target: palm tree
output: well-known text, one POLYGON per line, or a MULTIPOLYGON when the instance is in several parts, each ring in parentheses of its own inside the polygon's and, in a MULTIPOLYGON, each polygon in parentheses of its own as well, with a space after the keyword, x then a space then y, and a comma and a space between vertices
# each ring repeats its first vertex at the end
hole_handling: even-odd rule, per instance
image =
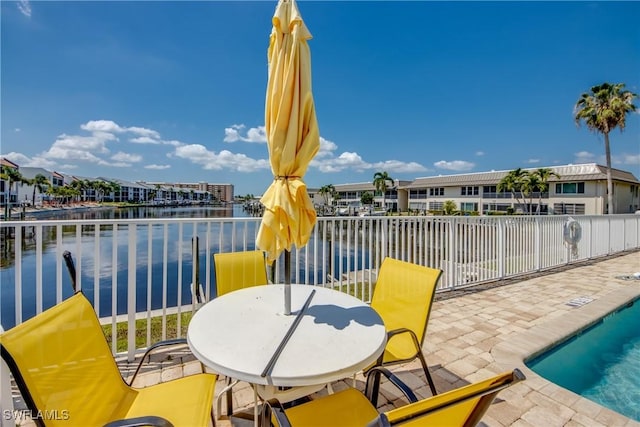
POLYGON ((520 168, 510 171, 506 176, 502 178, 498 184, 497 188, 498 192, 511 192, 516 201, 519 205, 524 205, 524 203, 520 202, 520 195, 522 195, 522 187, 528 173, 520 168))
POLYGON ((446 200, 443 205, 443 211, 444 215, 452 215, 457 211, 457 207, 455 202, 452 200, 446 200))
POLYGON ((386 171, 381 172, 376 172, 373 177, 373 184, 376 190, 382 193, 383 201, 382 205, 386 210, 386 203, 385 198, 386 194, 386 190, 394 185, 394 181, 393 180, 386 171), (390 185, 388 186, 388 182, 390 185))
POLYGON ((323 198, 326 206, 329 204, 329 197, 333 196, 335 192, 335 187, 331 184, 327 184, 329 185, 325 185, 320 188, 319 193, 323 198))
MULTIPOLYGON (((108 191, 113 192, 114 196, 112 201, 115 202, 116 196, 116 194, 121 192, 121 186, 115 181, 109 181, 108 184, 108 191)), ((122 202, 122 194, 119 194, 119 201, 122 202)))
POLYGON ((107 191, 110 190, 110 186, 106 181, 100 180, 94 180, 96 181, 91 181, 91 186, 95 191, 98 197, 97 198, 100 203, 104 202, 104 197, 107 191))
POLYGON ((590 131, 604 135, 606 163, 608 205, 607 214, 615 213, 611 169, 611 159, 609 133, 617 127, 622 132, 626 126, 626 114, 636 110, 633 100, 638 95, 624 89, 625 83, 611 84, 606 82, 599 85, 593 86, 590 93, 583 93, 573 108, 575 121, 578 127, 583 120, 590 131))
POLYGON ((549 179, 552 177, 560 178, 560 175, 555 172, 549 168, 539 168, 532 172, 533 176, 537 177, 538 181, 538 196, 537 214, 540 215, 541 202, 542 194, 548 192, 549 188, 549 179))
POLYGON ((26 180, 23 176, 18 169, 9 166, 3 165, 1 175, 2 179, 7 180, 7 187, 8 191, 6 200, 5 201, 5 211, 4 218, 6 222, 10 216, 12 187, 13 187, 26 182, 26 180))
POLYGON ((46 191, 50 184, 46 176, 41 174, 37 174, 33 179, 29 180, 29 184, 33 186, 32 201, 32 206, 35 206, 35 202, 36 190, 41 194, 46 191))
POLYGON ((523 197, 523 199, 528 196, 529 200, 527 204, 525 198, 525 202, 526 210, 531 214, 532 209, 534 193, 539 191, 540 179, 535 173, 527 173, 523 178, 521 184, 521 190, 523 197))

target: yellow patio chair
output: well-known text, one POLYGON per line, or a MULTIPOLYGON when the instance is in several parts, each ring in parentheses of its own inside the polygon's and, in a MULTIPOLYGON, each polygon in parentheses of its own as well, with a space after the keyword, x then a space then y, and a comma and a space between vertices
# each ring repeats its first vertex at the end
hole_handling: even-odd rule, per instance
MULTIPOLYGON (((254 250, 250 251, 246 251, 222 253, 213 254, 216 279, 216 294, 218 297, 230 292, 240 289, 253 286, 268 284, 265 256, 264 252, 260 250, 254 250)), ((219 416, 221 415, 221 397, 226 394, 227 413, 230 417, 233 411, 232 398, 232 388, 239 382, 228 377, 227 376, 225 388, 220 391, 216 399, 216 409, 219 416)))
POLYGON ((387 342, 384 353, 374 366, 381 366, 409 362, 418 358, 422 366, 431 391, 433 395, 437 394, 435 386, 422 352, 422 348, 437 284, 443 271, 387 257, 382 263, 372 297, 371 306, 382 318, 387 332, 387 342))
POLYGON ((34 422, 41 426, 130 426, 143 425, 166 426, 205 426, 213 422, 212 408, 216 375, 198 374, 143 388, 134 388, 124 381, 109 348, 93 307, 80 291, 73 296, 9 330, 0 335, 1 353, 11 372, 28 408, 35 415, 34 422))
POLYGON ((265 256, 263 251, 259 250, 246 251, 223 253, 217 253, 213 255, 215 268, 216 282, 216 292, 217 296, 221 296, 232 291, 247 287, 268 284, 265 256))
MULTIPOLYGON (((273 425, 281 427, 352 427, 423 426, 470 427, 478 424, 499 392, 513 384, 525 379, 520 370, 516 369, 482 381, 418 401, 415 396, 408 387, 395 378, 394 384, 398 385, 410 403, 404 406, 380 413, 367 397, 359 391, 353 388, 334 393, 285 410, 277 401, 271 400, 264 405, 260 421, 262 427, 273 425)), ((394 376, 385 368, 373 368, 367 379, 367 390, 371 390, 369 382, 379 372, 387 376, 394 376)))

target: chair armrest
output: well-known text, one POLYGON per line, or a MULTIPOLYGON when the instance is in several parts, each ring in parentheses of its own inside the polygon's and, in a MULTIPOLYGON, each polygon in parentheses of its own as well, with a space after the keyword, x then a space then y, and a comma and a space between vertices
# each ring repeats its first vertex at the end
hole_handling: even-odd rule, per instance
POLYGON ((258 425, 261 427, 268 427, 272 426, 272 417, 275 417, 279 427, 292 427, 285 413, 284 407, 282 405, 277 399, 270 399, 263 402, 258 425))
POLYGON ((146 357, 150 355, 153 351, 161 347, 171 346, 178 345, 187 345, 187 340, 184 338, 179 338, 175 339, 171 339, 155 343, 148 347, 146 351, 142 357, 132 377, 128 384, 130 386, 132 385, 143 364, 146 357))
MULTIPOLYGON (((414 331, 407 328, 398 328, 387 332, 387 342, 391 341, 391 338, 397 335, 404 334, 409 334, 413 342, 416 347, 417 351, 420 351, 421 345, 414 331)), ((382 365, 383 355, 381 355, 378 361, 377 365, 382 365)))
POLYGON ((166 427, 174 427, 173 424, 164 418, 157 416, 143 416, 127 419, 117 420, 107 423, 102 427, 139 427, 143 426, 166 427))
POLYGON ((417 337, 413 331, 409 329, 405 328, 398 328, 387 332, 387 338, 388 340, 394 336, 397 335, 405 333, 409 333, 411 335, 415 342, 418 342, 417 337))
POLYGON ((377 403, 380 380, 380 374, 382 374, 394 385, 400 390, 410 403, 418 402, 418 399, 409 386, 408 386, 389 370, 381 366, 377 366, 372 368, 367 372, 367 376, 365 388, 365 395, 368 400, 372 402, 373 406, 377 407, 377 403))

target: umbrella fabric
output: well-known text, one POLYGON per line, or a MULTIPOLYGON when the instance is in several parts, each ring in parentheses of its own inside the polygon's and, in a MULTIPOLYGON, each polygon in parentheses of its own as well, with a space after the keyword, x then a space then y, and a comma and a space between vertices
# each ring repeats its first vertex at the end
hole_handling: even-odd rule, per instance
POLYGON ((319 149, 319 132, 312 93, 310 52, 307 41, 312 37, 304 23, 294 0, 280 0, 276 8, 268 51, 269 68, 265 110, 265 124, 270 162, 274 180, 264 194, 261 201, 265 208, 257 239, 257 246, 267 252, 268 261, 273 262, 285 250, 290 251, 293 244, 299 247, 306 245, 316 220, 316 212, 307 192, 303 177, 309 164, 319 149))

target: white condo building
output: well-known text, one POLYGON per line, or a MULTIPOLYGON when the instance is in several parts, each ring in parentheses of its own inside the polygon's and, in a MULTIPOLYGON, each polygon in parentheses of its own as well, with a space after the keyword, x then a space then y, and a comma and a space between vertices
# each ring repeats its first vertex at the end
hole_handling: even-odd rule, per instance
MULTIPOLYGON (((390 211, 411 211, 415 213, 438 213, 442 211, 445 201, 453 201, 460 212, 486 215, 494 213, 525 213, 586 215, 595 215, 607 213, 607 188, 606 167, 592 163, 547 167, 560 177, 550 177, 548 191, 543 193, 536 192, 526 195, 498 192, 498 184, 510 171, 497 171, 425 177, 417 178, 412 181, 394 181, 394 186, 386 191, 384 204, 390 211)), ((612 168, 615 213, 633 213, 640 208, 640 181, 630 172, 612 168)), ((382 195, 377 193, 372 183, 334 184, 336 195, 333 201, 340 206, 357 206, 364 192, 372 192, 375 196, 375 205, 381 206, 383 201, 382 195)), ((533 171, 539 168, 523 169, 533 171)))

